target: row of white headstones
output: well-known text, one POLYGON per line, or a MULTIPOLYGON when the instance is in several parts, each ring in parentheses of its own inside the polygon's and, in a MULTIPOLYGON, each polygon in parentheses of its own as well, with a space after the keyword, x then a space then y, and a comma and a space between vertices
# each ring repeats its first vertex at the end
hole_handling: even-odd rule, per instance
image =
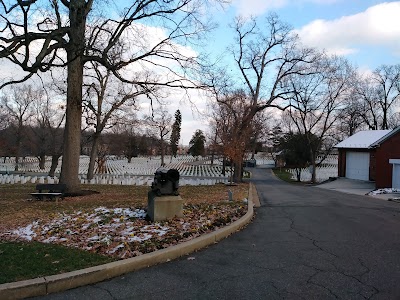
MULTIPOLYGON (((109 157, 106 162, 104 173, 100 174, 95 174, 93 179, 89 180, 86 179, 89 162, 89 157, 85 156, 81 156, 79 168, 79 179, 82 184, 103 184, 126 185, 150 185, 154 178, 154 174, 161 164, 161 157, 141 157, 133 158, 129 164, 126 159, 115 157, 109 157)), ((178 156, 176 157, 166 157, 165 161, 166 163, 165 168, 170 169, 176 169, 181 173, 180 185, 212 185, 218 183, 228 183, 232 172, 228 166, 224 175, 222 172, 222 162, 219 160, 215 160, 212 166, 209 158, 203 158, 199 161, 191 156, 178 156)), ((19 165, 19 171, 29 173, 29 175, 0 174, 0 184, 27 183, 58 183, 58 176, 52 177, 42 175, 49 172, 51 161, 49 157, 45 164, 45 169, 39 169, 37 158, 31 157, 26 157, 19 165)), ((338 173, 336 155, 330 155, 324 161, 324 166, 316 169, 317 181, 321 182, 332 177, 337 177, 338 173)), ((15 158, 0 158, 0 171, 6 172, 14 170, 15 164, 15 158)), ((255 156, 258 165, 273 165, 274 161, 264 155, 255 156)), ((301 181, 307 181, 311 180, 311 168, 303 168, 301 171, 301 181)), ((288 169, 287 171, 291 173, 293 179, 296 179, 296 169, 288 169)), ((60 174, 60 163, 56 170, 56 174, 60 174)))
MULTIPOLYGON (((79 166, 79 179, 82 184, 103 184, 126 185, 151 185, 154 179, 154 174, 161 164, 161 157, 141 157, 133 158, 129 164, 126 159, 115 157, 109 157, 106 161, 104 173, 94 175, 93 179, 87 180, 87 171, 89 164, 89 157, 85 156, 81 156, 79 166)), ((165 160, 167 169, 177 169, 181 177, 179 183, 181 185, 213 185, 219 183, 228 183, 231 175, 231 169, 227 167, 224 175, 222 171, 222 162, 216 159, 212 166, 209 158, 204 158, 199 161, 191 156, 179 156, 177 157, 167 157, 165 160)), ((39 169, 37 158, 27 157, 18 165, 19 172, 28 173, 24 175, 14 174, 0 174, 0 184, 31 183, 58 183, 58 176, 52 177, 44 175, 50 170, 51 159, 46 160, 45 169, 39 169)), ((7 173, 15 168, 15 158, 0 158, 0 171, 7 173)), ((55 173, 58 175, 60 171, 60 166, 58 166, 55 173)))
MULTIPOLYGON (((332 177, 338 177, 338 156, 333 154, 325 158, 322 163, 322 166, 316 168, 316 181, 321 182, 325 181, 332 177)), ((305 182, 310 181, 312 176, 312 167, 302 168, 301 169, 300 181, 305 182)), ((292 174, 292 179, 297 181, 296 169, 288 169, 287 171, 292 174)), ((318 162, 323 158, 319 157, 316 162, 318 162)))

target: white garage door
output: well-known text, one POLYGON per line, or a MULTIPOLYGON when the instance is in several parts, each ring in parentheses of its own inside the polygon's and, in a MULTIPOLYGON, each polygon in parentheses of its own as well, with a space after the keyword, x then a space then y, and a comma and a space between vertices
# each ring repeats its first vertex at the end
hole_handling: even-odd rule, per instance
POLYGON ((367 152, 346 152, 346 178, 362 180, 369 180, 369 170, 370 154, 367 152))

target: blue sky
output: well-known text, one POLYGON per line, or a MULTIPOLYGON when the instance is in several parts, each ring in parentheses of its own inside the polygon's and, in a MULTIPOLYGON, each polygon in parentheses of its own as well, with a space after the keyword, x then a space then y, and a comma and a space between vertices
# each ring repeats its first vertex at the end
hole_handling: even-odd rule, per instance
POLYGON ((248 16, 252 15, 261 18, 272 11, 278 14, 281 20, 286 22, 296 30, 306 45, 323 48, 332 53, 342 54, 361 68, 373 69, 382 64, 397 64, 400 57, 400 1, 352 0, 232 0, 232 3, 223 10, 216 12, 214 17, 220 24, 219 28, 215 31, 209 45, 218 52, 222 52, 232 41, 232 31, 228 26, 236 15, 241 14, 248 16), (322 31, 319 36, 318 31, 322 31))
MULTIPOLYGON (((233 0, 223 9, 216 10, 213 17, 219 24, 219 28, 211 35, 205 48, 211 52, 221 54, 233 41, 233 32, 228 26, 237 15, 241 14, 247 17, 251 15, 262 18, 270 12, 275 12, 281 20, 292 26, 297 32, 305 45, 324 49, 330 53, 342 55, 347 58, 363 72, 370 71, 383 64, 400 64, 400 1, 352 0, 233 0)), ((207 130, 206 122, 198 116, 192 115, 189 108, 180 106, 183 117, 182 142, 187 145, 195 129, 207 130)), ((196 104, 200 112, 205 110, 204 99, 197 99, 196 104)))

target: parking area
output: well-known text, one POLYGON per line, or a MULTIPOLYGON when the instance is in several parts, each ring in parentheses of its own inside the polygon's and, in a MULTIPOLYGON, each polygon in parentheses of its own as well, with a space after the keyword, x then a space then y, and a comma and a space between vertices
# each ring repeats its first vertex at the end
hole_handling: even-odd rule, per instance
MULTIPOLYGON (((331 181, 320 184, 314 187, 319 188, 333 190, 349 194, 362 195, 366 195, 371 191, 375 190, 375 183, 368 181, 356 180, 344 178, 338 178, 335 180, 331 181)), ((387 193, 385 194, 370 195, 370 197, 379 198, 377 199, 387 200, 395 198, 400 197, 400 193, 387 193)))

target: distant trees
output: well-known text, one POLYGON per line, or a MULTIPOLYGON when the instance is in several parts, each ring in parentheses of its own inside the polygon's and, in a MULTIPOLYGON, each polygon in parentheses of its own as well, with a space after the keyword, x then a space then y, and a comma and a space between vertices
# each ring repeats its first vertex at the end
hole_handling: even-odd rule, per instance
POLYGON ((148 125, 154 133, 157 138, 159 142, 159 147, 161 158, 161 166, 165 166, 165 157, 168 137, 171 131, 171 124, 172 118, 165 108, 161 106, 157 109, 154 109, 152 115, 146 117, 146 125, 148 125))
MULTIPOLYGON (((300 181, 302 168, 309 166, 310 161, 312 158, 312 153, 318 152, 320 145, 318 137, 311 134, 297 133, 287 133, 281 141, 280 147, 283 149, 283 156, 285 160, 287 167, 295 168, 297 181, 301 182, 300 181)), ((311 168, 315 168, 315 166, 311 164, 311 168)))
POLYGON ((35 100, 33 103, 34 109, 34 116, 29 124, 34 135, 31 139, 31 143, 34 145, 33 154, 38 157, 40 169, 44 169, 47 155, 52 157, 49 176, 54 176, 56 168, 57 168, 59 159, 62 155, 63 145, 62 139, 65 116, 65 108, 60 102, 55 95, 51 88, 37 87, 39 91, 35 100))
MULTIPOLYGON (((313 65, 314 71, 308 75, 298 75, 294 74, 288 77, 286 84, 289 90, 293 91, 288 98, 290 106, 285 112, 289 117, 289 121, 293 123, 296 133, 302 134, 308 144, 308 156, 309 162, 312 167, 312 182, 316 181, 317 156, 322 153, 319 152, 323 145, 327 145, 326 141, 334 132, 339 119, 345 106, 345 100, 351 96, 351 92, 353 73, 353 69, 345 59, 334 57, 325 57, 313 65), (317 146, 313 146, 316 142, 317 146)), ((325 149, 324 155, 327 155, 331 149, 325 149)))
POLYGON ((182 120, 182 116, 180 110, 178 109, 175 113, 174 118, 175 116, 174 124, 173 122, 172 127, 170 139, 171 155, 175 156, 176 157, 178 149, 180 138, 181 128, 182 120))
POLYGON ((267 151, 274 161, 276 168, 278 161, 279 153, 282 149, 281 148, 281 144, 283 140, 283 138, 285 134, 283 131, 280 123, 276 123, 267 134, 267 146, 266 144, 267 151))
POLYGON ((396 111, 399 107, 400 101, 400 64, 396 65, 383 65, 374 70, 371 74, 362 76, 361 74, 355 84, 355 101, 360 111, 363 121, 369 129, 375 130, 382 129, 389 129, 399 125, 396 121, 397 116, 396 111))
POLYGON ((0 9, 2 35, 0 39, 0 57, 18 67, 21 72, 20 76, 11 75, 0 86, 26 81, 35 74, 66 68, 67 77, 66 114, 63 148, 63 159, 60 181, 67 185, 67 192, 76 192, 80 190, 78 178, 80 147, 80 139, 83 95, 82 91, 84 70, 88 63, 95 62, 112 72, 120 81, 139 85, 145 89, 154 86, 193 88, 196 82, 187 78, 184 71, 191 67, 196 59, 187 51, 183 51, 179 44, 185 44, 199 37, 210 29, 206 21, 202 18, 201 13, 206 7, 203 0, 141 1, 137 0, 116 6, 118 11, 106 13, 108 17, 102 16, 97 9, 103 2, 91 0, 63 0, 61 1, 32 1, 2 2, 0 9), (123 47, 122 55, 115 60, 113 56, 118 47, 123 47), (129 45, 121 45, 119 41, 129 41, 129 45), (152 33, 145 32, 152 29, 152 33))
MULTIPOLYGON (((244 20, 237 18, 233 27, 236 36, 231 52, 236 67, 230 75, 227 71, 233 68, 218 69, 211 77, 214 88, 213 93, 218 113, 213 117, 212 136, 221 139, 225 134, 225 140, 220 143, 224 148, 224 153, 236 161, 238 170, 240 157, 244 157, 245 151, 251 151, 257 140, 257 119, 261 113, 270 108, 282 110, 282 117, 288 128, 275 128, 276 141, 272 141, 271 150, 277 150, 283 133, 288 132, 302 137, 302 142, 307 143, 307 164, 311 165, 312 181, 316 182, 316 169, 338 140, 367 126, 372 129, 386 129, 400 121, 400 114, 394 114, 398 108, 400 93, 400 66, 380 66, 369 77, 360 77, 356 68, 343 58, 328 55, 322 52, 301 47, 297 37, 292 32, 289 26, 279 20, 276 15, 270 14, 264 24, 260 19, 244 20), (235 97, 242 100, 235 102, 231 99, 235 97), (323 159, 316 159, 321 154, 323 159), (243 141, 251 136, 251 140, 243 141)), ((261 131, 265 130, 265 125, 261 122, 261 131)), ((270 109, 267 118, 272 119, 270 109)))
POLYGON ((9 121, 14 132, 14 144, 12 148, 12 153, 15 157, 16 164, 14 169, 18 172, 18 166, 21 155, 22 146, 26 141, 24 137, 27 137, 26 128, 28 122, 34 114, 33 105, 38 93, 29 85, 16 86, 9 87, 7 91, 4 91, 1 100, 2 106, 9 119, 9 121))
POLYGON ((205 153, 205 145, 206 139, 204 134, 202 130, 199 129, 195 131, 189 143, 189 153, 193 156, 203 156, 205 153))
POLYGON ((96 62, 91 62, 84 78, 85 96, 83 103, 83 116, 86 122, 86 125, 94 129, 91 138, 91 147, 90 160, 88 168, 87 177, 89 180, 93 178, 95 163, 98 156, 98 152, 100 137, 102 133, 105 129, 110 129, 123 119, 124 108, 126 111, 128 106, 131 110, 135 108, 137 98, 141 95, 150 93, 154 90, 145 90, 136 85, 124 84, 118 81, 111 71, 106 69, 96 62))
MULTIPOLYGON (((233 27, 235 38, 231 53, 231 57, 235 67, 235 74, 229 74, 225 71, 233 68, 224 67, 209 74, 212 83, 214 100, 231 112, 227 116, 237 119, 231 122, 229 131, 234 132, 237 139, 236 143, 232 140, 236 147, 228 147, 236 153, 231 152, 230 156, 235 157, 237 174, 235 174, 235 181, 241 181, 241 168, 243 157, 248 141, 243 140, 252 135, 255 125, 256 116, 268 108, 274 108, 284 109, 286 105, 285 101, 293 91, 285 83, 290 76, 308 74, 313 71, 309 65, 319 57, 314 50, 300 47, 298 37, 294 35, 290 27, 279 19, 277 15, 271 13, 263 22, 258 19, 247 21, 240 18, 236 19, 233 27), (239 92, 241 101, 234 102, 241 107, 239 116, 233 113, 238 109, 232 109, 232 97, 237 97, 239 92)), ((222 123, 228 123, 221 118, 222 123)))

